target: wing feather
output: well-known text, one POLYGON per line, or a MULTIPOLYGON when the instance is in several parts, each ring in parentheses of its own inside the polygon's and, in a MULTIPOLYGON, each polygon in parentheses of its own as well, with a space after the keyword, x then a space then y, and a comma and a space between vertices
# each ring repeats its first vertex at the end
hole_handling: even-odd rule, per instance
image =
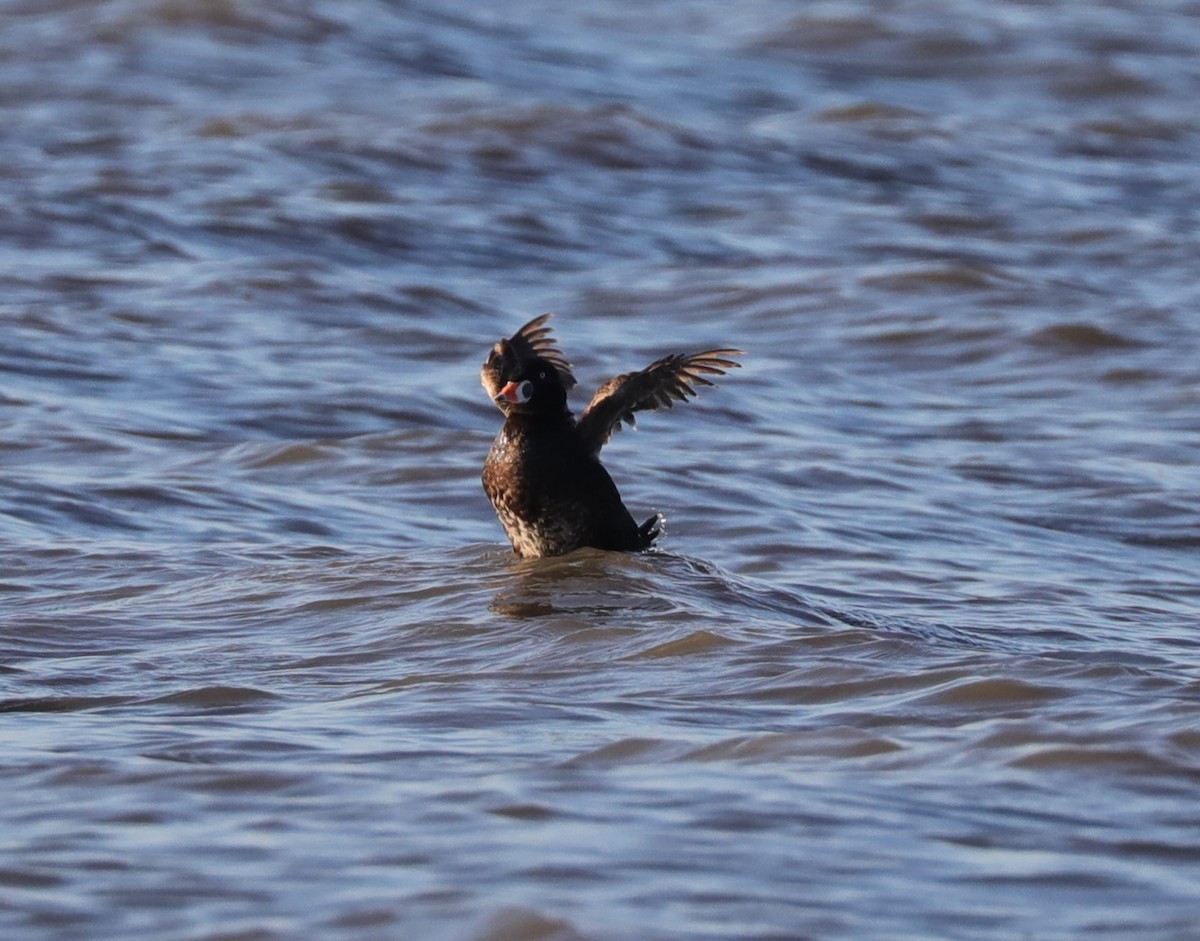
POLYGON ((641 371, 623 374, 609 380, 598 389, 578 423, 579 434, 591 452, 596 455, 615 432, 620 430, 622 423, 635 428, 635 412, 667 408, 697 395, 697 386, 714 386, 711 376, 724 375, 728 370, 741 365, 729 357, 743 355, 742 350, 722 348, 690 354, 670 354, 655 361, 641 371))
POLYGON ((529 321, 510 337, 497 342, 490 352, 481 369, 481 383, 493 401, 504 385, 518 374, 530 361, 540 358, 553 366, 558 373, 565 389, 569 390, 576 384, 571 365, 557 345, 551 327, 546 323, 553 315, 546 313, 529 321))

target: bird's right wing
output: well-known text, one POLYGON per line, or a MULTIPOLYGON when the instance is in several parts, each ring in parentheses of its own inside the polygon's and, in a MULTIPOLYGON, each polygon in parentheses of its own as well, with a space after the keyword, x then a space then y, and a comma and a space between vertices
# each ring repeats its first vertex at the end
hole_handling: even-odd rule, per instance
POLYGON ((481 368, 481 382, 493 402, 505 384, 514 378, 530 361, 539 358, 553 366, 558 373, 564 387, 567 391, 577 383, 569 364, 561 350, 557 348, 551 327, 545 324, 553 314, 547 313, 531 320, 519 329, 514 335, 495 344, 481 368))

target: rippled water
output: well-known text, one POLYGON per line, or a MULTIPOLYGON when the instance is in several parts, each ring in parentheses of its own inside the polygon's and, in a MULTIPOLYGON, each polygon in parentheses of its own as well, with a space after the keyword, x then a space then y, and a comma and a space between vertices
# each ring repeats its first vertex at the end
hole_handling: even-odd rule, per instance
POLYGON ((1200 8, 1193 2, 611 2, 599 4, 191 0, 8 2, 0 13, 0 641, 0 776, 0 931, 6 939, 659 939, 708 938, 1187 939, 1200 923, 1200 290, 1196 279, 1200 225, 1200 8), (486 347, 533 315, 548 309, 584 388, 673 350, 742 346, 746 366, 684 409, 648 416, 605 451, 634 516, 665 512, 670 528, 661 553, 514 561, 477 479, 500 417, 477 384, 486 347))

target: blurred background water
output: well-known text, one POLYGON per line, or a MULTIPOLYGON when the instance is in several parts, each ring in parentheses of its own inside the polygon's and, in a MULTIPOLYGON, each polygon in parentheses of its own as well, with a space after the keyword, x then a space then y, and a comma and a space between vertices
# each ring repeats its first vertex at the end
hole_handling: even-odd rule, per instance
POLYGON ((1200 918, 1200 322, 1200 117, 1200 6, 1192 0, 675 1, 586 3, 329 0, 10 0, 0 7, 0 825, 0 931, 6 939, 369 939, 1194 938, 1200 918), (746 366, 686 408, 647 417, 605 451, 634 516, 665 512, 670 532, 658 554, 514 561, 477 478, 500 417, 477 384, 487 346, 547 309, 582 382, 577 410, 598 382, 674 350, 742 346, 746 366))

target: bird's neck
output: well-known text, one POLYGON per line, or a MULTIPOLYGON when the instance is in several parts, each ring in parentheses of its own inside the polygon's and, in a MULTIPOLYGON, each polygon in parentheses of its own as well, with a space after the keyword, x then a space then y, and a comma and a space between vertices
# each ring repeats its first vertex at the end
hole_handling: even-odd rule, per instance
POLYGON ((576 421, 569 409, 564 406, 561 411, 545 412, 535 412, 515 409, 508 414, 505 424, 505 429, 510 434, 543 434, 563 430, 574 430, 576 421))

